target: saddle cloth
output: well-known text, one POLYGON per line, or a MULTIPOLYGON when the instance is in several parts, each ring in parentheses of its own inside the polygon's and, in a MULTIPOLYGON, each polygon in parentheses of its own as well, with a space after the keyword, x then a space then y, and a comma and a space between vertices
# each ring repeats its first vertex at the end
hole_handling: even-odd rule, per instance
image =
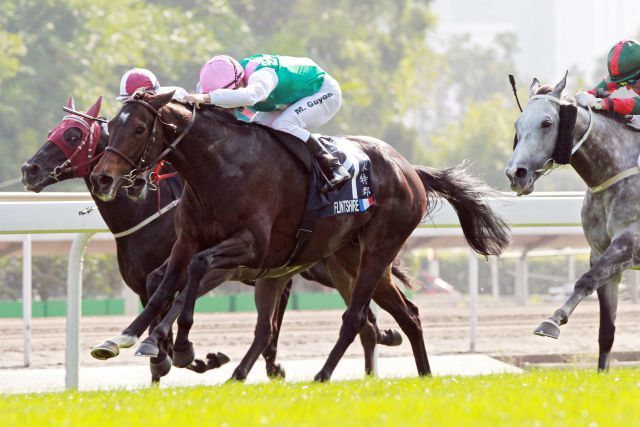
POLYGON ((372 187, 371 162, 368 156, 356 145, 344 138, 337 137, 319 136, 319 139, 323 144, 340 162, 349 172, 352 176, 351 180, 336 189, 323 193, 319 191, 325 181, 318 165, 314 162, 313 170, 309 180, 309 189, 306 210, 315 212, 315 216, 323 217, 361 212, 365 211, 375 204, 375 199, 372 187))

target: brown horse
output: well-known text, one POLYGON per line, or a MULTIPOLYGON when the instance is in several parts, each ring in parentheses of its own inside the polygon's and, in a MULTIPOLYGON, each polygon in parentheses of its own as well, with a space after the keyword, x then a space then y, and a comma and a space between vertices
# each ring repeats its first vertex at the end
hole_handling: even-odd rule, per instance
MULTIPOLYGON (((118 266, 126 285, 138 295, 143 306, 161 281, 153 274, 148 281, 147 276, 166 260, 177 237, 174 225, 175 209, 169 209, 177 204, 182 193, 183 184, 177 175, 160 183, 154 196, 141 201, 139 197, 131 197, 132 187, 119 191, 114 199, 107 203, 93 196, 97 207, 106 224, 115 236, 118 266), (161 206, 170 208, 150 222, 145 221, 157 215, 161 206)), ((66 111, 71 112, 50 133, 42 147, 22 166, 23 182, 27 190, 39 192, 50 185, 70 179, 83 178, 90 190, 89 175, 97 159, 103 154, 108 142, 108 130, 98 117, 101 105, 101 97, 85 113, 75 112, 75 104, 72 97, 67 100, 66 111)), ((369 313, 370 320, 360 333, 365 356, 365 372, 372 373, 375 344, 398 345, 402 340, 401 335, 395 330, 380 331, 377 327, 374 315, 369 313)), ((344 272, 336 271, 329 257, 303 273, 305 278, 338 290, 346 302, 349 302, 351 281, 344 272)), ((157 340, 158 354, 149 360, 153 383, 169 372, 172 365, 171 334, 169 330, 165 339, 157 340)), ((270 377, 284 376, 284 370, 276 362, 277 335, 263 353, 267 371, 270 377)), ((207 355, 207 363, 197 360, 191 368, 199 373, 221 365, 230 360, 222 353, 215 352, 207 355)), ((289 286, 279 301, 276 336, 288 301, 289 286)), ((414 286, 401 268, 394 266, 393 274, 409 287, 414 286)), ((92 353, 106 357, 112 356, 107 350, 98 348, 92 353)))
POLYGON ((132 345, 177 290, 181 276, 187 274, 188 284, 175 303, 181 310, 174 350, 174 362, 184 366, 193 359, 193 347, 187 336, 193 322, 193 311, 200 281, 205 274, 217 281, 227 280, 233 274, 256 281, 255 292, 258 320, 253 344, 234 372, 233 379, 243 379, 273 336, 277 302, 290 276, 333 254, 343 268, 353 272, 356 278, 351 300, 345 313, 338 340, 316 380, 328 380, 338 362, 365 322, 371 297, 394 317, 411 342, 419 375, 428 375, 430 370, 417 308, 392 289, 391 264, 401 247, 428 211, 427 189, 443 195, 456 207, 467 240, 473 249, 482 254, 499 254, 509 241, 506 224, 483 202, 484 188, 457 169, 439 172, 411 165, 389 145, 371 137, 348 137, 370 158, 374 176, 373 189, 377 203, 365 212, 316 219, 313 233, 304 249, 287 265, 296 244, 296 234, 303 215, 307 191, 307 169, 283 147, 281 140, 292 137, 261 126, 239 122, 228 111, 216 107, 204 109, 197 117, 183 104, 171 101, 172 94, 157 95, 138 93, 126 103, 110 124, 111 135, 108 150, 91 175, 94 193, 105 200, 110 199, 131 171, 166 157, 187 182, 177 216, 178 239, 173 247, 164 279, 141 314, 118 338, 119 344, 132 345))

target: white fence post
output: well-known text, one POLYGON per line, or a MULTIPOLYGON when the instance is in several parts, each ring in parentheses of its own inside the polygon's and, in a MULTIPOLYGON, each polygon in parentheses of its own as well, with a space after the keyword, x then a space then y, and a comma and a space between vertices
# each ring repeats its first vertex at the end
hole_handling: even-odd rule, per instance
POLYGON ((516 284, 515 288, 516 294, 516 301, 517 305, 523 306, 527 304, 528 294, 528 272, 527 253, 526 251, 517 259, 516 268, 516 284))
POLYGON ((633 273, 633 277, 631 289, 632 293, 632 303, 637 305, 640 300, 640 296, 639 294, 640 288, 640 271, 634 270, 633 273))
POLYGON ((31 235, 28 234, 23 236, 22 251, 23 259, 22 265, 23 271, 22 275, 23 279, 22 288, 22 299, 24 331, 24 361, 23 365, 26 367, 30 367, 31 355, 31 330, 32 308, 32 244, 31 235))
POLYGON ((84 251, 89 240, 94 233, 79 233, 75 235, 70 251, 68 268, 67 289, 67 342, 65 358, 66 375, 65 378, 65 387, 68 389, 77 389, 79 384, 79 356, 80 326, 82 291, 82 280, 83 258, 84 251))
POLYGON ((491 279, 491 283, 492 295, 495 300, 499 300, 499 278, 498 259, 497 255, 489 257, 490 265, 491 279))
POLYGON ((469 287, 470 309, 470 343, 469 352, 475 352, 476 347, 477 329, 478 290, 478 261, 476 255, 473 251, 469 250, 468 263, 468 281, 469 287))

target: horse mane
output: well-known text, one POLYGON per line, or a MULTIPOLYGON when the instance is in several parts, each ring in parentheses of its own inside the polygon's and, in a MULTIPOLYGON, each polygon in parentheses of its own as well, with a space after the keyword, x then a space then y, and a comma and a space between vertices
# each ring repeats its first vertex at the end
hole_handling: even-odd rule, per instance
MULTIPOLYGON (((625 125, 627 128, 636 132, 640 132, 640 130, 631 124, 630 121, 633 116, 629 116, 618 113, 614 111, 604 110, 600 110, 592 109, 593 112, 601 116, 625 125)), ((536 95, 547 95, 555 88, 551 85, 547 84, 539 87, 535 94, 536 95)), ((576 106, 576 101, 574 97, 569 95, 565 95, 563 90, 563 92, 561 95, 561 99, 570 103, 576 106)), ((585 108, 587 107, 578 106, 581 108, 585 108)))

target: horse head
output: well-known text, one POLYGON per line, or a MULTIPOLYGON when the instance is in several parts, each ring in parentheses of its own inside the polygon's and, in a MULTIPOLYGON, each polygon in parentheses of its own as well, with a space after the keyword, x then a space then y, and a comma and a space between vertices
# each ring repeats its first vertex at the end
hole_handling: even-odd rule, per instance
POLYGON ((567 76, 565 73, 564 78, 552 88, 548 86, 541 86, 538 80, 534 78, 530 87, 529 100, 522 113, 515 122, 516 134, 513 152, 508 162, 505 172, 511 183, 511 189, 519 195, 527 195, 533 191, 535 182, 551 165, 560 131, 560 108, 562 92, 565 88, 567 76))
POLYGON ((40 192, 43 188, 56 182, 76 177, 83 177, 89 174, 92 161, 106 148, 106 137, 101 130, 98 118, 102 97, 98 98, 85 114, 76 112, 73 97, 69 96, 65 110, 72 113, 63 118, 61 122, 49 133, 47 140, 31 159, 27 160, 22 167, 22 183, 28 191, 40 192))
POLYGON ((161 109, 172 100, 173 92, 157 95, 139 90, 126 101, 118 113, 109 123, 109 143, 104 155, 93 170, 90 179, 93 187, 92 192, 103 201, 112 201, 119 189, 124 185, 131 188, 130 195, 135 199, 145 198, 148 179, 148 175, 154 165, 150 164, 162 150, 164 142, 164 129, 170 127, 163 122, 161 116, 161 109))

